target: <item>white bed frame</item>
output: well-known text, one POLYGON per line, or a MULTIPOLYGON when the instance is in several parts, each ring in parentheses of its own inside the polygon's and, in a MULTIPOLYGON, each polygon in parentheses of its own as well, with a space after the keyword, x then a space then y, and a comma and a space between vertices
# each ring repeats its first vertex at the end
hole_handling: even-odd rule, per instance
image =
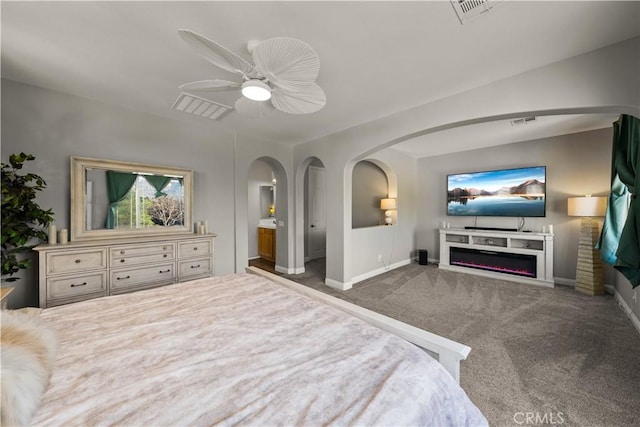
POLYGON ((402 338, 425 350, 432 356, 437 359, 456 381, 460 383, 460 360, 465 360, 471 351, 470 347, 388 317, 305 286, 282 277, 254 267, 247 267, 246 271, 266 278, 274 282, 289 288, 297 292, 334 307, 402 338))

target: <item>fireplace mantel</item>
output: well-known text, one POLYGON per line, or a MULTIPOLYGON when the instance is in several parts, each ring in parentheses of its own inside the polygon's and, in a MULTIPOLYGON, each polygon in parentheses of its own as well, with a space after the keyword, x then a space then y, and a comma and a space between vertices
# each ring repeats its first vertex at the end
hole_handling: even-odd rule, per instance
POLYGON ((553 272, 553 233, 517 232, 458 229, 440 229, 440 259, 439 268, 449 270, 519 282, 540 285, 550 287, 554 287, 553 272), (496 271, 468 267, 461 265, 454 265, 450 256, 452 248, 461 248, 499 254, 513 254, 534 256, 536 266, 535 277, 527 277, 496 271))

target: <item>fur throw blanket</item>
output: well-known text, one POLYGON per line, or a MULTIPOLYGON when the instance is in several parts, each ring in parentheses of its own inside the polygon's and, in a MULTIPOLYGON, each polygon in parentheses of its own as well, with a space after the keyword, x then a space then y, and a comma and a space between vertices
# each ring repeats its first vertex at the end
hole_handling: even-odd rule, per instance
POLYGON ((41 318, 39 309, 31 308, 16 310, 1 310, 0 314, 1 334, 1 345, 0 350, 1 356, 0 371, 1 391, 0 424, 4 426, 28 425, 40 404, 41 398, 47 386, 51 370, 55 359, 56 341, 54 333, 41 318))

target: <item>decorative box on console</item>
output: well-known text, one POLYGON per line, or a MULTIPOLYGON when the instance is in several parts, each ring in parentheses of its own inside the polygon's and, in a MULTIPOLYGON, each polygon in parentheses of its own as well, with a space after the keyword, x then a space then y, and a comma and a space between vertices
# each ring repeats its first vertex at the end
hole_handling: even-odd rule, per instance
POLYGON ((546 233, 496 231, 456 229, 440 229, 440 268, 455 271, 550 287, 554 287, 553 272, 553 234, 546 233))

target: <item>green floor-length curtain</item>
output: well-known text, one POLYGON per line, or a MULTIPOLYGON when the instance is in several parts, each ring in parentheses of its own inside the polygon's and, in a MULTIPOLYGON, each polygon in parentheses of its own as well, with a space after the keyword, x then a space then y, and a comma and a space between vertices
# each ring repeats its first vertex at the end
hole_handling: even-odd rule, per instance
POLYGON ((156 191, 155 196, 156 198, 166 196, 166 193, 161 192, 170 182, 172 178, 164 176, 154 175, 144 175, 144 177, 153 187, 156 191))
POLYGON ((109 171, 106 172, 107 185, 107 189, 109 204, 105 228, 109 229, 113 229, 115 226, 116 208, 118 203, 124 199, 134 184, 137 178, 136 174, 125 172, 109 171))
POLYGON ((616 253, 618 248, 620 237, 628 215, 628 207, 630 195, 626 186, 620 180, 616 172, 612 179, 611 192, 608 200, 608 204, 604 223, 598 244, 595 247, 600 250, 600 256, 603 261, 613 266, 617 259, 616 253))
POLYGON ((640 284, 640 203, 636 194, 640 189, 640 119, 627 115, 621 115, 618 121, 614 123, 613 153, 612 160, 612 198, 615 203, 610 202, 600 241, 601 250, 610 258, 602 257, 608 262, 612 259, 611 254, 612 242, 615 243, 615 238, 613 234, 620 226, 614 221, 625 222, 618 240, 618 246, 615 252, 614 268, 621 272, 631 283, 634 288, 640 284), (621 194, 620 189, 613 188, 616 177, 627 188, 630 200, 626 220, 624 220, 624 205, 627 201, 622 198, 616 200, 615 193, 621 194))

